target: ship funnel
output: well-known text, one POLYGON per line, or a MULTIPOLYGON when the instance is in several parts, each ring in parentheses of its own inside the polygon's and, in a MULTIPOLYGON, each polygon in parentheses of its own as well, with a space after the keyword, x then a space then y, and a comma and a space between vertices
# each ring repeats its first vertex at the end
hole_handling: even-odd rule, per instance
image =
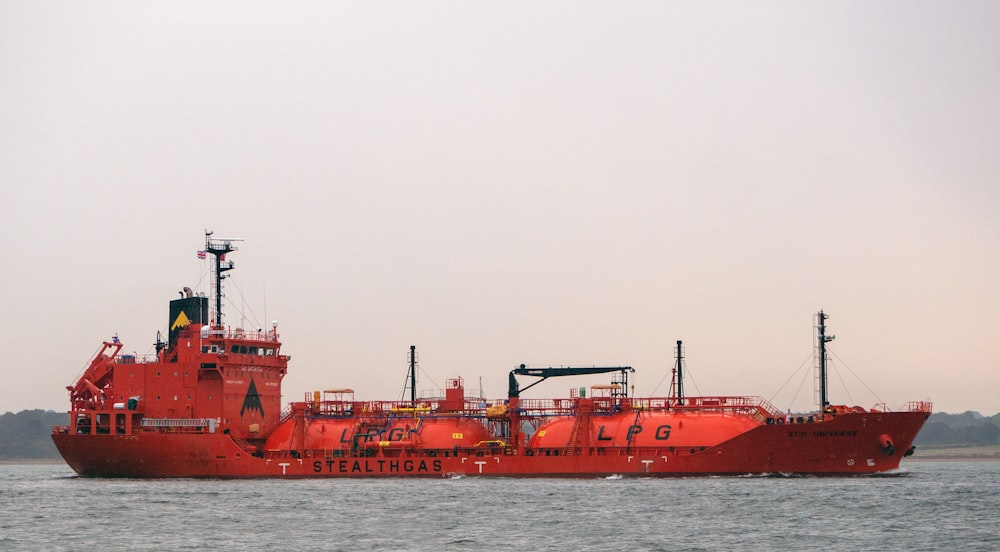
MULTIPOLYGON (((191 324, 208 324, 209 320, 208 311, 208 299, 204 297, 197 297, 190 294, 185 297, 172 300, 169 305, 168 338, 167 348, 173 348, 181 329, 191 324)), ((190 288, 184 288, 186 292, 190 292, 190 288)))

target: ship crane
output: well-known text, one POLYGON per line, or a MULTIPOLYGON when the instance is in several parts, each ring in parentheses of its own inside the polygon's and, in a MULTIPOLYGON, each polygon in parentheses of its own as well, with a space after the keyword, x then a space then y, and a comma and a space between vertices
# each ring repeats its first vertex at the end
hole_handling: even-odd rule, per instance
MULTIPOLYGON (((628 372, 635 372, 634 368, 628 366, 606 367, 568 367, 530 368, 523 364, 510 372, 508 397, 510 442, 515 452, 524 444, 522 436, 521 425, 522 410, 519 406, 521 391, 526 390, 551 377, 573 376, 620 372, 624 395, 628 393, 628 372), (541 378, 521 389, 517 380, 517 375, 541 378)), ((567 448, 574 448, 576 444, 570 444, 567 448)), ((587 437, 580 440, 586 441, 587 437)))
POLYGON ((616 372, 621 372, 624 393, 628 393, 627 381, 629 372, 635 373, 635 369, 629 366, 605 367, 568 367, 530 368, 522 363, 519 368, 512 370, 509 375, 509 398, 516 398, 520 396, 520 392, 528 389, 551 377, 586 375, 616 372), (542 378, 521 389, 517 382, 516 375, 532 376, 542 378))

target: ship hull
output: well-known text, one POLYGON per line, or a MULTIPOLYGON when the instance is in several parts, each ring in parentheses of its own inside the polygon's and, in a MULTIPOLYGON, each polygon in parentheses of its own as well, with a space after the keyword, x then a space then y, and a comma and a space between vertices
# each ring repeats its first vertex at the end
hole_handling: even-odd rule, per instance
POLYGON ((222 325, 223 274, 234 267, 226 255, 236 250, 234 239, 216 238, 207 230, 201 258, 213 257, 215 310, 210 310, 209 298, 186 287, 169 304, 169 330, 166 343, 157 335, 154 355, 127 354, 117 336, 105 342, 69 390, 68 425, 53 428, 52 440, 70 467, 84 477, 189 478, 323 477, 562 476, 575 477, 773 474, 867 474, 896 470, 931 411, 930 402, 911 402, 895 413, 880 405, 870 409, 829 404, 826 393, 826 342, 824 311, 817 313, 820 411, 802 415, 785 414, 758 396, 685 396, 682 390, 683 344, 679 340, 670 397, 634 397, 630 366, 518 367, 509 372, 507 398, 466 397, 462 377, 448 379, 441 395, 416 397, 416 346, 410 346, 409 401, 355 401, 353 388, 318 389, 282 409, 282 384, 291 358, 283 352, 277 323, 256 330, 222 325), (614 374, 610 384, 572 389, 568 398, 540 399, 521 397, 521 392, 549 378, 614 374), (541 378, 522 389, 518 377, 541 378))
POLYGON ((847 414, 819 423, 761 425, 715 446, 702 447, 587 448, 569 456, 557 452, 526 449, 513 454, 502 449, 468 450, 446 456, 428 450, 387 450, 364 456, 337 456, 334 451, 270 452, 256 456, 223 433, 186 434, 84 435, 56 432, 52 439, 69 465, 81 476, 157 478, 180 477, 221 478, 422 477, 473 476, 561 477, 729 475, 762 474, 862 475, 895 470, 929 414, 925 412, 868 412, 847 414), (892 437, 893 447, 889 450, 883 445, 886 434, 892 437))

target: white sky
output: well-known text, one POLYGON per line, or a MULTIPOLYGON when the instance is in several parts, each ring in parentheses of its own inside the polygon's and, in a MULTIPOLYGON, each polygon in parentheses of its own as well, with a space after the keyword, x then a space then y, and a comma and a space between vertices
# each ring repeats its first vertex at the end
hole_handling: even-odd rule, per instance
MULTIPOLYGON (((117 332, 129 351, 151 352, 157 329, 166 332, 168 303, 182 286, 198 285, 204 228, 243 239, 231 285, 243 289, 250 327, 278 319, 291 365, 284 387, 286 403, 313 389, 351 386, 362 400, 400 397, 409 345, 418 345, 424 390, 457 375, 496 398, 505 396, 507 372, 517 365, 633 365, 638 395, 651 394, 672 365, 674 341, 685 340, 689 393, 761 395, 781 408, 808 409, 813 401, 812 376, 798 370, 813 350, 813 313, 825 308, 847 391, 833 375, 831 402, 897 407, 909 400, 934 400, 936 411, 1000 411, 998 359, 1000 245, 1000 2, 558 2, 350 3, 330 2, 18 2, 0 1, 0 184, 2 188, 0 302, 5 308, 0 411, 68 408, 66 389, 103 341, 117 332)), ((565 396, 579 381, 554 380, 532 389, 533 396, 565 396)))

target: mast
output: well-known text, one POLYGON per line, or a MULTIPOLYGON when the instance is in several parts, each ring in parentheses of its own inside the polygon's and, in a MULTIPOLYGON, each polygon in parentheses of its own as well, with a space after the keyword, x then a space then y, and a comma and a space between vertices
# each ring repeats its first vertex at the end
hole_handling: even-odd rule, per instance
POLYGON ((223 317, 222 304, 222 280, 227 276, 223 273, 235 268, 233 262, 225 260, 225 255, 230 252, 238 250, 233 244, 234 241, 243 241, 239 239, 211 238, 213 232, 206 230, 206 240, 205 251, 214 256, 214 264, 213 269, 215 281, 214 285, 215 307, 215 326, 219 328, 223 327, 222 321, 223 317))
POLYGON ((835 336, 827 336, 825 333, 826 327, 824 321, 830 317, 821 310, 817 315, 818 323, 817 327, 818 331, 819 392, 819 406, 821 411, 825 411, 829 403, 827 393, 827 381, 828 377, 827 370, 827 356, 826 343, 834 340, 835 336))
POLYGON ((676 343, 676 350, 675 357, 676 361, 674 371, 674 380, 671 386, 672 387, 671 392, 677 391, 674 396, 677 400, 677 404, 683 406, 684 402, 683 399, 684 395, 683 388, 683 356, 682 341, 678 340, 676 343))
POLYGON ((416 359, 417 357, 414 344, 410 346, 409 361, 409 372, 408 376, 410 391, 410 400, 412 408, 416 406, 416 394, 415 390, 416 384, 416 359))

